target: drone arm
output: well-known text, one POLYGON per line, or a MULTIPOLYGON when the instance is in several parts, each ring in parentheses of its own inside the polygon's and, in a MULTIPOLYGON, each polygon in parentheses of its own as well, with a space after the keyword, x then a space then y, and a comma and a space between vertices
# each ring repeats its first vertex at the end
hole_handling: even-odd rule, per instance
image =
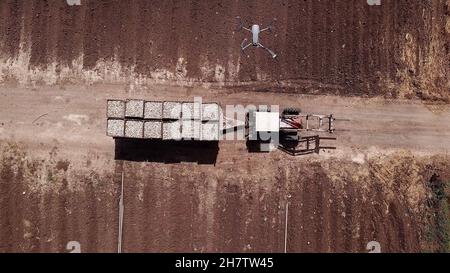
POLYGON ((243 29, 247 31, 252 32, 252 30, 241 25, 235 30, 238 31, 239 31, 243 29))
POLYGON ((252 45, 252 43, 250 43, 244 46, 244 45, 247 40, 248 39, 244 39, 242 43, 241 44, 241 50, 243 51, 248 48, 248 47, 252 45))
POLYGON ((253 44, 251 43, 247 44, 246 46, 242 47, 242 51, 243 51, 247 48, 253 44))
POLYGON ((276 54, 271 50, 270 49, 265 47, 260 43, 258 43, 258 46, 264 49, 269 52, 269 55, 270 53, 273 59, 274 57, 274 60, 277 56, 277 54, 276 54))

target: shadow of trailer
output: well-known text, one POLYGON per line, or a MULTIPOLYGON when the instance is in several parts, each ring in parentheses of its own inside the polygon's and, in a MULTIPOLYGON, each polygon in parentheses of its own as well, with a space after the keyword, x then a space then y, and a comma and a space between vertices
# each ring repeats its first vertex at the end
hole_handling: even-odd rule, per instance
POLYGON ((170 164, 181 163, 196 163, 202 165, 215 165, 216 163, 219 150, 219 145, 218 141, 207 141, 183 140, 179 141, 173 140, 143 139, 115 138, 115 160, 119 160, 139 162, 150 162, 170 164))

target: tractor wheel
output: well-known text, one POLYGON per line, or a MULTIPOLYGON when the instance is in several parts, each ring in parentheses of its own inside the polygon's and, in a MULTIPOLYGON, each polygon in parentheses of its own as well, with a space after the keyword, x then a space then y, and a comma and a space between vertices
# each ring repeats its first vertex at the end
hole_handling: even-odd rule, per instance
POLYGON ((301 109, 300 108, 290 107, 284 109, 282 114, 284 115, 282 116, 291 115, 299 115, 301 113, 301 109))

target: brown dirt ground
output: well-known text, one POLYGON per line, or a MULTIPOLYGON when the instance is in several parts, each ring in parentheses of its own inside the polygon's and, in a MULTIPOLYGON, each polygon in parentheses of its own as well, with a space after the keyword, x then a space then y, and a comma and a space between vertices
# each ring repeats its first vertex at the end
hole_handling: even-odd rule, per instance
POLYGON ((291 252, 366 252, 365 246, 370 241, 380 241, 383 252, 421 252, 426 244, 428 182, 434 174, 449 180, 448 158, 439 156, 418 158, 409 153, 400 153, 359 164, 349 161, 321 160, 306 160, 294 163, 285 158, 269 157, 264 161, 248 157, 233 159, 234 163, 219 163, 215 166, 190 164, 171 164, 128 162, 117 161, 97 170, 91 166, 106 163, 104 158, 87 157, 83 167, 62 162, 57 148, 44 160, 30 156, 21 146, 3 144, 1 148, 0 183, 1 197, 0 252, 65 252, 68 241, 80 241, 83 252, 115 252, 117 246, 118 200, 121 171, 125 170, 125 195, 124 252, 282 252, 284 248, 285 204, 289 202, 287 249, 291 252))
POLYGON ((399 97, 404 98, 447 99, 450 91, 449 69, 450 0, 417 1, 397 0, 384 0, 381 6, 369 6, 365 0, 290 1, 286 0, 240 1, 225 2, 221 0, 202 1, 82 0, 82 6, 69 6, 62 0, 6 0, 0 2, 0 55, 5 61, 2 68, 1 81, 29 84, 76 82, 130 82, 134 84, 147 80, 168 80, 184 85, 205 82, 229 86, 251 85, 254 90, 271 90, 304 93, 399 97), (274 35, 262 34, 261 41, 281 56, 274 62, 261 50, 249 50, 246 55, 240 53, 239 44, 249 33, 235 33, 237 15, 248 21, 264 25, 277 18, 274 35))

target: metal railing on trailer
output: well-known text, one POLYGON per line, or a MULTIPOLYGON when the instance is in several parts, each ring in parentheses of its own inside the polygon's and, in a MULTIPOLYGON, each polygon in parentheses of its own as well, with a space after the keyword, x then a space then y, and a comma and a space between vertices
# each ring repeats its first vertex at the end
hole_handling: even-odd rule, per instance
POLYGON ((325 132, 331 133, 335 132, 334 121, 336 120, 332 114, 328 115, 306 114, 300 114, 296 115, 283 115, 281 121, 281 130, 286 129, 292 129, 294 128, 300 131, 325 132), (302 117, 306 120, 305 124, 299 124, 297 120, 301 119, 302 117), (314 120, 318 121, 317 122, 316 126, 312 126, 310 122, 314 120), (287 125, 284 129, 283 122, 287 125), (328 128, 324 127, 325 124, 328 125, 328 128))
POLYGON ((321 150, 335 150, 337 147, 329 146, 321 146, 321 140, 336 140, 336 137, 322 137, 318 135, 314 136, 310 136, 302 137, 298 142, 296 146, 291 147, 288 145, 281 143, 279 144, 278 148, 284 152, 290 155, 295 156, 305 155, 314 153, 319 154, 321 150))

